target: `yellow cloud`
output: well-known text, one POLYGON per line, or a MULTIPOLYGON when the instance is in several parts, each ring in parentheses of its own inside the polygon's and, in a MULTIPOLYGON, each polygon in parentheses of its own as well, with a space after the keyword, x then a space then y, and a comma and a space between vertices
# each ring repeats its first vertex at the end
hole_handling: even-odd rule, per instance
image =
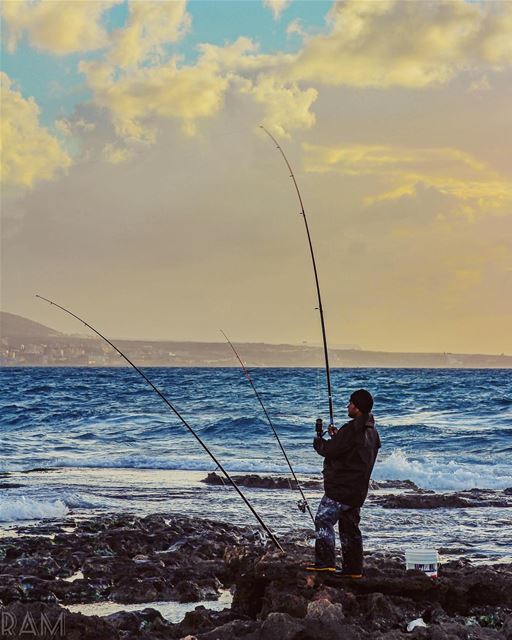
POLYGON ((129 3, 129 16, 127 26, 114 32, 113 37, 114 44, 109 56, 111 62, 122 67, 134 66, 139 65, 150 56, 158 58, 161 53, 160 49, 163 44, 176 41, 183 37, 189 29, 191 24, 191 17, 186 11, 186 2, 182 0, 175 0, 171 2, 141 0, 129 3))
POLYGON ((512 63, 512 2, 469 3, 463 0, 438 0, 434 2, 410 2, 390 0, 349 0, 334 4, 329 21, 330 31, 326 34, 309 38, 289 70, 294 80, 311 80, 330 85, 347 85, 359 87, 380 87, 401 86, 418 88, 445 83, 461 70, 490 65, 496 68, 512 63))
POLYGON ((102 14, 121 0, 112 0, 81 1, 73 0, 40 0, 35 2, 28 0, 5 0, 2 4, 2 14, 6 28, 6 45, 10 53, 14 51, 20 38, 26 33, 30 44, 38 49, 61 55, 101 48, 108 44, 108 36, 101 23, 102 14))
POLYGON ((107 144, 103 150, 103 156, 106 161, 114 165, 118 164, 122 164, 130 160, 133 156, 133 152, 126 148, 117 147, 112 144, 107 144))
POLYGON ((186 66, 178 69, 174 59, 165 65, 139 69, 114 80, 114 69, 100 62, 81 63, 80 68, 85 74, 94 93, 95 102, 110 110, 117 131, 120 136, 153 143, 155 133, 153 129, 145 124, 144 120, 151 117, 174 118, 181 119, 185 130, 190 133, 194 132, 196 120, 214 115, 220 108, 228 82, 227 78, 218 75, 207 65, 186 66))
POLYGON ((242 37, 231 44, 221 47, 209 44, 199 45, 200 56, 196 64, 180 66, 177 56, 163 63, 158 60, 152 64, 136 66, 134 57, 134 64, 123 68, 113 63, 113 55, 108 55, 105 61, 82 62, 79 68, 85 75, 93 94, 95 103, 109 110, 119 136, 152 143, 155 139, 156 131, 150 121, 156 117, 181 119, 184 131, 190 134, 195 133, 198 120, 215 116, 220 110, 228 89, 247 95, 263 107, 265 121, 277 133, 286 135, 293 128, 306 128, 314 125, 315 117, 309 110, 318 95, 315 89, 301 89, 296 83, 280 79, 265 70, 272 71, 277 65, 289 62, 293 58, 288 54, 260 55, 256 44, 248 38, 242 37))
POLYGON ((395 200, 405 195, 414 195, 421 184, 462 201, 468 201, 471 205, 470 209, 459 209, 460 213, 467 215, 474 212, 474 206, 480 210, 492 208, 497 209, 512 201, 512 183, 495 172, 489 167, 469 154, 458 149, 448 148, 433 148, 407 149, 383 145, 352 145, 344 147, 332 147, 304 144, 306 171, 322 173, 333 171, 344 175, 377 177, 381 183, 392 188, 365 199, 367 204, 372 204, 380 201, 395 200))
POLYGON ((271 76, 261 75, 253 85, 243 90, 250 94, 256 102, 264 105, 265 115, 262 122, 277 135, 287 137, 289 130, 309 128, 315 124, 315 116, 310 110, 311 105, 317 98, 318 92, 311 88, 302 91, 295 83, 284 84, 271 76))
POLYGON ((1 164, 1 175, 2 181, 5 185, 17 187, 31 187, 37 181, 51 179, 58 170, 67 168, 71 163, 71 159, 61 146, 58 140, 49 134, 47 130, 38 124, 39 108, 32 98, 26 99, 18 92, 12 89, 10 78, 4 73, 0 73, 2 110, 2 131, 0 144, 1 164))
POLYGON ((282 14, 285 10, 291 3, 291 0, 263 0, 263 5, 271 10, 274 18, 274 20, 279 20, 282 14))

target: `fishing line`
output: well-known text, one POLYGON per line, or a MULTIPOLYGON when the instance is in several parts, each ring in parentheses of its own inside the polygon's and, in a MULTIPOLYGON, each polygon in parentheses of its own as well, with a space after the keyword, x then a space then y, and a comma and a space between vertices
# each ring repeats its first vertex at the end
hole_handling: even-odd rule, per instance
POLYGON ((313 267, 317 294, 318 302, 318 309, 320 315, 325 365, 330 421, 330 425, 334 425, 334 416, 331 380, 326 333, 323 309, 316 262, 311 237, 301 194, 292 168, 283 150, 273 135, 261 124, 260 127, 271 139, 282 156, 290 173, 290 178, 292 179, 301 208, 300 214, 303 218, 305 226, 313 267))
POLYGON ((291 473, 302 498, 298 503, 299 509, 304 513, 306 508, 314 524, 315 520, 301 486, 282 443, 259 393, 248 370, 242 360, 236 349, 224 331, 221 328, 220 331, 232 349, 244 372, 246 377, 250 384, 261 406, 270 427, 277 441, 290 470, 291 473))
POLYGON ((111 346, 126 362, 136 370, 174 413, 182 423, 194 437, 204 450, 211 458, 234 488, 278 549, 284 551, 278 540, 261 518, 228 473, 203 441, 166 397, 132 361, 117 347, 108 339, 88 323, 72 312, 60 305, 36 293, 36 297, 45 301, 52 305, 57 307, 71 316, 78 320, 111 346))

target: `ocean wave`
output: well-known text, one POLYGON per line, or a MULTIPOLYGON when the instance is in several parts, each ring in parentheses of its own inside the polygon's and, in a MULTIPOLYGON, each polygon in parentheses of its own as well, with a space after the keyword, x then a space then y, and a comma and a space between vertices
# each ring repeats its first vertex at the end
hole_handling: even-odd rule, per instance
MULTIPOLYGON (((379 455, 372 477, 376 480, 411 480, 422 488, 437 491, 453 491, 475 488, 503 489, 512 486, 512 466, 507 464, 486 464, 431 456, 415 457, 398 448, 390 456, 379 455)), ((69 457, 51 460, 51 467, 75 468, 130 469, 193 471, 211 472, 216 466, 206 455, 158 456, 132 454, 128 455, 106 456, 69 457)), ((229 473, 264 473, 285 475, 289 473, 289 469, 282 456, 277 455, 273 458, 232 456, 217 452, 224 467, 229 473)), ((322 462, 320 458, 309 456, 305 459, 291 460, 296 473, 318 476, 321 472, 322 462)))
POLYGON ((476 464, 466 464, 452 460, 448 461, 434 458, 415 459, 407 457, 403 451, 398 450, 387 457, 378 461, 373 474, 374 480, 411 480, 422 488, 440 491, 461 490, 475 488, 503 489, 512 486, 512 467, 508 465, 476 464))
MULTIPOLYGON (((138 456, 125 456, 102 458, 91 457, 78 459, 54 460, 53 465, 65 468, 129 469, 193 471, 203 471, 208 472, 215 469, 215 465, 207 456, 172 458, 157 458, 153 456, 138 456)), ((289 473, 289 468, 284 461, 262 460, 258 458, 252 459, 245 459, 237 458, 230 461, 222 460, 223 467, 229 472, 237 472, 274 473, 285 474, 289 473)), ((314 465, 293 465, 296 472, 306 474, 318 474, 321 469, 320 464, 314 465)))
POLYGON ((62 500, 47 501, 43 500, 36 500, 22 497, 13 499, 2 499, 0 506, 0 522, 7 522, 25 520, 35 520, 47 518, 57 518, 66 516, 70 510, 62 500))
POLYGON ((62 499, 67 507, 72 508, 99 508, 108 506, 107 502, 103 499, 95 496, 80 494, 82 493, 63 493, 62 499))
POLYGON ((216 435, 225 435, 223 434, 235 435, 242 434, 248 431, 252 438, 261 434, 266 435, 269 431, 269 425, 259 418, 251 417, 239 417, 241 418, 226 419, 218 421, 201 429, 201 434, 216 435))

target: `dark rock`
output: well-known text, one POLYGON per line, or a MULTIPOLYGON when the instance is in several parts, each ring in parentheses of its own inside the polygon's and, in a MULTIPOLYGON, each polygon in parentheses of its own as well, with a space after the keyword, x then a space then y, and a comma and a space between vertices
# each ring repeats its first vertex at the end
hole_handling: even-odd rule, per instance
MULTIPOLYGON (((297 489, 297 482, 291 477, 262 476, 255 474, 247 474, 245 475, 235 475, 231 476, 236 484, 240 486, 244 486, 254 488, 277 489, 297 489)), ((202 479, 201 482, 212 485, 223 485, 227 483, 226 479, 214 472, 208 474, 206 478, 202 479)), ((300 487, 311 489, 323 489, 323 481, 304 478, 299 478, 300 487)))
POLYGON ((512 640, 512 614, 507 616, 501 629, 501 632, 505 639, 506 640, 512 640))
MULTIPOLYGON (((53 540, 41 529, 41 535, 0 540, 0 600, 5 611, 43 611, 57 615, 64 610, 56 602, 98 602, 109 599, 119 602, 146 603, 153 600, 195 602, 216 598, 222 586, 233 588, 233 607, 217 613, 200 606, 188 613, 179 625, 169 624, 153 609, 129 613, 123 612, 102 618, 66 613, 70 638, 165 640, 194 636, 201 640, 288 638, 295 640, 374 640, 411 638, 433 640, 512 638, 512 565, 474 566, 465 560, 441 564, 437 581, 418 571, 406 571, 403 555, 384 552, 365 553, 365 578, 349 582, 332 575, 306 572, 301 564, 310 558, 313 549, 296 534, 281 538, 286 553, 257 542, 250 530, 210 521, 159 514, 143 518, 122 514, 77 523, 72 533, 66 530, 67 525, 47 524, 58 530, 53 540), (421 616, 429 626, 405 633, 406 623, 421 616), (61 578, 73 576, 79 570, 84 576, 67 582, 61 578)), ((464 493, 464 500, 492 499, 493 493, 472 491, 464 493)), ((431 499, 433 495, 420 495, 420 499, 431 499)))
POLYGON ((393 603, 391 599, 386 597, 381 593, 376 592, 368 595, 366 609, 366 615, 368 620, 374 623, 374 628, 383 630, 392 627, 397 626, 403 617, 402 613, 393 603))
POLYGON ((420 488, 413 482, 409 480, 385 480, 376 482, 372 480, 371 489, 403 489, 416 491, 420 491, 420 488))
POLYGON ((209 632, 199 634, 199 640, 264 640, 264 636, 260 635, 257 630, 260 628, 261 624, 251 620, 234 620, 232 621, 217 627, 209 632))
POLYGON ((261 626, 260 637, 266 640, 294 640, 298 635, 304 629, 305 625, 304 621, 293 617, 287 613, 275 612, 270 613, 261 626))
POLYGON ((94 616, 84 616, 80 614, 70 612, 63 608, 56 605, 46 605, 40 602, 22 603, 18 602, 6 607, 0 607, 0 614, 5 638, 20 638, 35 637, 47 640, 64 637, 68 640, 97 640, 101 639, 120 640, 119 632, 104 619, 94 616))
POLYGON ((180 636, 202 634, 213 629, 217 629, 234 621, 248 621, 248 618, 240 615, 228 609, 219 612, 206 609, 204 606, 200 606, 186 614, 182 622, 177 626, 180 636))
POLYGON ((394 509, 427 509, 450 508, 493 507, 503 508, 512 507, 512 501, 506 498, 497 496, 494 491, 471 490, 457 493, 447 494, 438 494, 431 492, 419 492, 398 494, 396 495, 372 496, 371 501, 380 505, 385 508, 394 509))
POLYGON ((116 629, 120 631, 128 631, 136 634, 141 631, 149 631, 154 632, 166 630, 169 626, 160 613, 154 609, 150 608, 146 608, 141 611, 131 612, 122 611, 103 617, 104 621, 110 624, 116 629))

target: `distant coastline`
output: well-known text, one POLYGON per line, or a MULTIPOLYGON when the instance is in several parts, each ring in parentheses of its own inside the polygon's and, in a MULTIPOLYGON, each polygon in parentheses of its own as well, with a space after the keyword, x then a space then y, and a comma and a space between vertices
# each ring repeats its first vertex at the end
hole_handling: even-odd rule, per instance
MULTIPOLYGON (((0 367, 119 367, 127 365, 109 346, 98 339, 64 334, 19 316, 1 312, 0 355, 0 367)), ((334 348, 329 350, 332 368, 476 368, 512 368, 512 356, 503 354, 499 355, 440 353, 410 353, 370 351, 355 348, 347 349, 334 348)), ((238 366, 228 345, 223 342, 148 341, 134 340, 116 340, 116 345, 140 366, 151 367, 232 367, 238 366)), ((319 346, 257 343, 237 343, 241 356, 249 367, 323 367, 323 353, 319 346)))

